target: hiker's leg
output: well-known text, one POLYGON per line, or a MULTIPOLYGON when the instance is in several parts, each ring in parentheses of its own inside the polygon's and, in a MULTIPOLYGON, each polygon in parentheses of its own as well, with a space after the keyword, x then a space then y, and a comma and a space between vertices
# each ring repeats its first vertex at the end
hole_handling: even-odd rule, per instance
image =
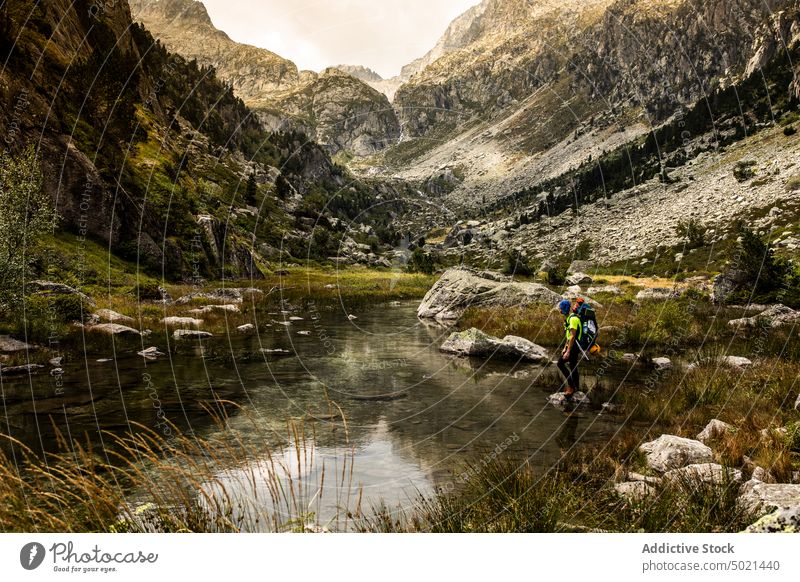
POLYGON ((577 346, 575 346, 574 351, 570 355, 570 360, 569 364, 571 369, 570 384, 576 392, 580 391, 580 383, 579 364, 581 360, 581 353, 577 346))
POLYGON ((560 356, 557 366, 567 383, 571 382, 570 381, 571 370, 566 361, 560 356))

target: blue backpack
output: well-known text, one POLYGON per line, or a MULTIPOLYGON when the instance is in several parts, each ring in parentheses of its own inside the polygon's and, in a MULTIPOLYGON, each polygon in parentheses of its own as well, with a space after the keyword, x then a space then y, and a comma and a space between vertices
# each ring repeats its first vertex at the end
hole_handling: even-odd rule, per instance
POLYGON ((588 303, 584 303, 579 309, 576 314, 579 318, 581 323, 582 331, 578 340, 578 344, 584 352, 588 352, 596 345, 599 334, 599 328, 595 311, 588 303))

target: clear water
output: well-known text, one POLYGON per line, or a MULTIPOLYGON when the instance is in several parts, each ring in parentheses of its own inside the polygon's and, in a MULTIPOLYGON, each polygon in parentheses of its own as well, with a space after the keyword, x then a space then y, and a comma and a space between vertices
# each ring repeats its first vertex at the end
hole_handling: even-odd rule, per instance
MULTIPOLYGON (((64 363, 63 395, 46 371, 32 377, 4 381, 0 428, 38 450, 55 448, 52 424, 73 438, 84 436, 103 446, 102 430, 126 431, 138 423, 161 431, 159 421, 165 419, 199 436, 212 437, 220 431, 234 431, 256 450, 286 448, 287 465, 294 455, 286 439, 287 419, 308 419, 306 432, 315 433, 315 466, 298 469, 314 482, 324 465, 328 484, 347 465, 347 484, 362 488, 362 508, 384 501, 390 506, 405 505, 418 494, 457 485, 466 462, 480 463, 495 454, 528 459, 537 466, 549 466, 576 442, 604 440, 617 427, 609 418, 590 411, 567 415, 547 403, 547 395, 560 387, 532 385, 544 369, 526 364, 453 358, 437 350, 450 330, 416 319, 416 302, 360 310, 352 322, 344 312, 302 312, 289 314, 303 319, 288 326, 274 325, 254 336, 222 335, 203 344, 168 345, 166 335, 149 337, 145 346, 156 345, 169 354, 154 362, 145 362, 131 347, 64 363), (240 404, 222 428, 212 421, 206 407, 214 405, 215 397, 240 404), (339 411, 328 403, 333 400, 345 414, 346 426, 331 414, 339 411)), ((254 460, 251 466, 221 467, 217 478, 251 499, 263 499, 261 476, 264 460, 254 460)), ((342 503, 334 494, 332 499, 315 500, 317 512, 330 513, 342 503)))

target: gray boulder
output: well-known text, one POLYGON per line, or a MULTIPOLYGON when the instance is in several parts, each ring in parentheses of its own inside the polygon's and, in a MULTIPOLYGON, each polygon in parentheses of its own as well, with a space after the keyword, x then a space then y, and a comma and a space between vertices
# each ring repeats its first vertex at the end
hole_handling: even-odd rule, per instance
POLYGON ((744 533, 800 533, 800 507, 794 507, 792 508, 781 508, 763 517, 748 527, 744 533))
POLYGON ((218 302, 227 302, 239 304, 244 302, 245 297, 250 296, 263 296, 263 292, 255 288, 219 288, 214 290, 192 293, 181 297, 174 302, 178 305, 184 305, 199 299, 218 302))
POLYGON ((735 431, 735 428, 731 425, 717 419, 712 419, 706 426, 697 436, 697 440, 705 444, 710 441, 721 437, 731 432, 735 431))
POLYGON ((656 370, 663 371, 672 369, 673 365, 672 361, 669 358, 663 357, 652 358, 651 363, 655 366, 656 370))
POLYGON ((0 336, 0 352, 13 353, 13 352, 28 351, 35 348, 31 345, 26 343, 6 336, 0 336))
POLYGON ((587 294, 592 295, 603 294, 614 295, 618 295, 622 294, 622 290, 618 286, 610 285, 591 287, 587 290, 587 294))
POLYGON ((226 304, 224 305, 208 305, 198 309, 190 310, 189 313, 193 315, 206 315, 216 313, 240 313, 240 308, 234 304, 226 304))
POLYGON ((0 375, 5 376, 14 376, 33 373, 38 370, 44 368, 44 365, 32 364, 28 364, 26 365, 7 367, 0 365, 0 375))
POLYGON ((623 482, 614 484, 614 488, 619 496, 630 502, 638 502, 654 494, 656 490, 652 485, 642 481, 632 481, 630 482, 623 482))
POLYGON ((735 356, 725 356, 718 358, 711 358, 703 359, 697 362, 693 362, 687 366, 687 370, 690 371, 694 370, 701 366, 712 366, 727 367, 739 370, 744 370, 752 366, 753 362, 747 358, 735 356))
POLYGON ((708 463, 713 460, 713 452, 709 447, 698 441, 672 435, 662 435, 658 439, 641 445, 639 449, 646 454, 648 466, 653 470, 663 473, 693 464, 708 463))
POLYGON ((594 272, 595 268, 595 264, 593 262, 584 260, 574 260, 568 268, 568 274, 582 273, 589 272, 594 272))
POLYGON ((628 472, 627 477, 628 481, 643 482, 654 487, 659 486, 663 483, 662 478, 658 477, 644 475, 640 473, 636 472, 628 472))
POLYGON ((95 325, 89 328, 89 331, 102 333, 113 336, 139 336, 142 334, 137 330, 120 324, 110 323, 95 325))
POLYGON ((665 473, 664 478, 665 483, 671 485, 680 484, 686 482, 700 482, 713 485, 724 485, 734 482, 742 482, 742 472, 737 469, 733 469, 714 463, 702 463, 671 470, 665 473))
POLYGON ((789 325, 795 325, 800 323, 800 312, 781 304, 771 306, 764 311, 752 317, 743 318, 729 321, 728 325, 735 329, 742 328, 753 328, 761 326, 776 328, 789 325))
POLYGON ((728 272, 721 274, 714 278, 711 289, 711 297, 713 302, 717 304, 725 303, 744 283, 746 279, 746 275, 742 271, 734 270, 729 270, 728 272))
POLYGON ((800 484, 781 484, 765 483, 755 479, 752 479, 742 486, 738 500, 743 506, 753 511, 770 511, 774 509, 789 508, 800 508, 800 484))
POLYGON ((203 339, 207 339, 213 337, 213 334, 204 331, 183 329, 174 330, 173 337, 176 340, 184 340, 203 339))
POLYGON ((185 317, 168 317, 161 320, 162 324, 168 327, 178 327, 185 328, 198 327, 203 324, 203 320, 193 318, 185 317))
POLYGON ((73 295, 79 297, 86 305, 95 306, 95 301, 85 294, 74 288, 64 284, 47 281, 38 280, 27 283, 27 287, 36 291, 53 295, 73 295))
POLYGON ((237 329, 240 333, 245 334, 247 334, 255 332, 255 325, 251 324, 245 324, 243 325, 238 327, 237 329))
POLYGON ((676 298, 680 296, 680 292, 675 289, 665 288, 650 288, 648 289, 644 289, 638 292, 636 296, 637 301, 651 300, 660 301, 664 301, 676 298))
POLYGON ((151 347, 136 353, 140 356, 148 360, 156 360, 158 357, 166 355, 160 351, 157 347, 151 347))
POLYGON ((537 283, 496 281, 481 277, 469 270, 461 268, 454 268, 446 271, 439 280, 426 295, 418 309, 418 317, 425 319, 450 320, 457 320, 465 310, 472 306, 516 306, 523 307, 538 303, 556 306, 561 297, 546 287, 537 283))
POLYGON ((126 316, 109 309, 101 309, 96 311, 94 315, 100 320, 112 323, 132 324, 136 321, 131 317, 126 316))
POLYGON ((591 285, 593 282, 593 278, 586 274, 581 272, 577 272, 568 276, 566 280, 567 285, 572 286, 576 286, 591 285))
POLYGON ((487 357, 493 356, 517 359, 538 363, 544 363, 549 362, 550 356, 546 349, 524 338, 513 336, 507 336, 501 340, 472 327, 472 329, 466 331, 453 333, 440 347, 441 352, 462 356, 487 357))

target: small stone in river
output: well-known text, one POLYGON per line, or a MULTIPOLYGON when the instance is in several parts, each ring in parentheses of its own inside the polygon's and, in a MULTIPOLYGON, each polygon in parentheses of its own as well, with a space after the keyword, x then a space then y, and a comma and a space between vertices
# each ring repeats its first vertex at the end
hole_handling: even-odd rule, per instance
POLYGON ((658 357, 651 360, 652 364, 655 366, 656 370, 663 371, 672 369, 673 365, 672 361, 668 358, 664 357, 658 357))
POLYGON ((54 367, 61 367, 63 363, 63 357, 57 357, 50 360, 49 359, 49 364, 54 367))
POLYGON ((141 336, 141 334, 138 330, 119 324, 107 323, 93 326, 88 329, 93 332, 100 332, 115 336, 141 336))
POLYGON ((156 359, 157 357, 165 355, 164 353, 160 352, 157 347, 151 347, 137 353, 137 355, 141 356, 147 359, 156 359))
POLYGON ((309 336, 311 335, 311 331, 300 331, 296 333, 301 336, 309 336))
POLYGON ((180 329, 175 331, 173 335, 174 339, 179 340, 206 339, 213 337, 213 334, 204 331, 194 330, 180 329))
POLYGON ((348 314, 348 319, 351 321, 357 320, 358 318, 357 316, 350 314, 349 316, 348 314))
POLYGON ((203 324, 203 320, 193 318, 185 317, 168 317, 161 320, 161 323, 166 326, 187 328, 190 327, 198 327, 203 324))
POLYGON ((255 331, 255 326, 252 324, 246 324, 244 325, 240 326, 236 329, 241 333, 251 333, 255 331))
POLYGON ((27 351, 33 349, 33 346, 21 341, 5 336, 0 337, 0 352, 14 352, 27 351))
POLYGON ((566 406, 568 402, 577 405, 588 404, 590 401, 587 395, 583 392, 578 391, 574 393, 569 401, 564 393, 557 393, 550 395, 548 399, 549 403, 555 406, 566 406))

